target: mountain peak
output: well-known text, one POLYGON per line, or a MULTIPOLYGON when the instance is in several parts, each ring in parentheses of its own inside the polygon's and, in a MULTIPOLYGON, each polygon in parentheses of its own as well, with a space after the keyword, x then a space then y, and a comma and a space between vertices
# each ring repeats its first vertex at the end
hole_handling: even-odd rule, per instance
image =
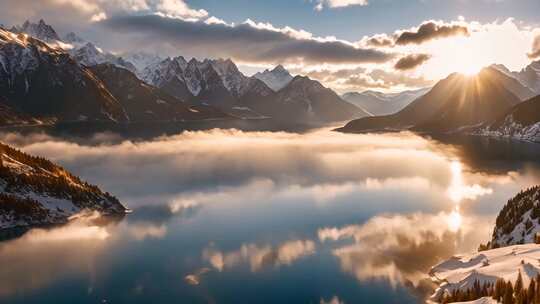
POLYGON ((283 65, 280 64, 276 66, 272 71, 272 72, 285 73, 289 73, 288 70, 285 69, 283 65))
POLYGON ((23 32, 33 37, 37 38, 46 42, 57 42, 62 40, 60 38, 52 26, 48 25, 43 19, 40 19, 37 24, 33 23, 27 19, 21 27, 16 27, 19 32, 23 32))
POLYGON ((269 87, 274 91, 278 91, 287 85, 293 80, 293 76, 281 65, 277 65, 274 69, 270 70, 266 69, 265 71, 256 73, 254 77, 262 81, 269 87))
POLYGON ((80 44, 84 44, 86 41, 75 33, 74 32, 70 32, 64 36, 63 40, 67 43, 80 44))

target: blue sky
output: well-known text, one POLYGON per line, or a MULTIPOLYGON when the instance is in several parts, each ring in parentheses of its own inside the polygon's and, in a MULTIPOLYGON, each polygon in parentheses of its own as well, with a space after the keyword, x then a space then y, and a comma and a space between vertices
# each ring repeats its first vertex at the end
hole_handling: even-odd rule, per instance
POLYGON ((426 20, 435 19, 454 20, 459 16, 464 16, 468 20, 476 20, 482 22, 490 22, 512 18, 529 23, 540 24, 540 0, 371 0, 367 6, 351 6, 340 8, 326 8, 321 11, 314 10, 315 3, 305 0, 278 0, 264 1, 242 0, 192 0, 187 2, 194 8, 204 8, 211 14, 230 22, 240 23, 249 18, 261 22, 269 22, 279 27, 288 26, 304 29, 321 36, 329 35, 348 40, 357 40, 363 36, 379 33, 392 32, 397 29, 414 27, 426 20))

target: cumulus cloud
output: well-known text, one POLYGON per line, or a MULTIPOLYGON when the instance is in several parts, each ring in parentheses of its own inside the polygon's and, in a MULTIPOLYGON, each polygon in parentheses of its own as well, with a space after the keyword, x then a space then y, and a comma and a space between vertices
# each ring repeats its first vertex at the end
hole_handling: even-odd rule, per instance
POLYGON ((414 69, 429 60, 432 57, 428 54, 413 54, 405 56, 399 59, 394 66, 395 69, 400 70, 409 70, 414 69))
POLYGON ((423 23, 418 27, 412 30, 404 31, 398 33, 395 43, 398 45, 419 44, 435 39, 443 38, 460 35, 466 36, 469 35, 469 30, 466 25, 459 23, 447 23, 436 21, 428 21, 423 23))
POLYGON ((369 37, 365 37, 362 39, 362 43, 369 46, 378 47, 389 47, 394 45, 394 39, 385 34, 380 34, 369 37))
POLYGON ((237 250, 229 252, 223 252, 211 247, 204 249, 202 256, 204 260, 208 261, 216 270, 223 271, 241 265, 245 263, 249 264, 251 271, 255 272, 260 270, 265 267, 278 267, 282 265, 290 265, 297 260, 303 257, 311 255, 315 253, 315 243, 310 240, 295 240, 285 242, 275 247, 268 245, 261 246, 254 244, 244 244, 237 250))
POLYGON ((379 50, 364 48, 349 42, 332 38, 313 37, 310 33, 288 27, 278 28, 266 23, 257 23, 250 20, 238 25, 216 22, 191 22, 183 20, 153 15, 127 16, 112 17, 103 22, 108 29, 129 35, 144 44, 167 45, 172 49, 181 49, 186 53, 209 57, 230 57, 242 62, 267 63, 299 62, 320 64, 325 63, 370 63, 385 62, 391 59, 393 55, 379 50))
POLYGON ((364 6, 369 4, 367 0, 317 0, 317 4, 314 8, 319 11, 323 9, 325 8, 323 7, 334 8, 339 8, 351 6, 364 6))
POLYGON ((535 59, 540 58, 540 35, 539 35, 537 36, 536 36, 533 43, 532 50, 529 54, 528 52, 528 57, 531 59, 535 59))
POLYGON ((42 0, 38 1, 28 0, 5 0, 0 3, 0 16, 5 20, 12 22, 20 22, 25 19, 34 17, 45 18, 52 22, 64 23, 66 21, 76 26, 76 24, 100 21, 110 16, 121 14, 143 13, 152 14, 158 14, 174 18, 179 18, 189 20, 197 20, 208 17, 208 12, 202 9, 194 9, 188 6, 184 0, 42 0), (61 20, 63 15, 65 20, 61 20))

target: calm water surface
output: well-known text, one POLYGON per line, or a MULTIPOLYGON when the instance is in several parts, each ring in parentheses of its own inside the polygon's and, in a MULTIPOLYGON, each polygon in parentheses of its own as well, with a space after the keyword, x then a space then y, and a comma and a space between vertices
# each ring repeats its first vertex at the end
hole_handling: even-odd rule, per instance
POLYGON ((69 141, 41 134, 2 133, 0 139, 30 153, 50 158, 87 180, 114 194, 134 211, 124 219, 110 222, 94 221, 94 214, 63 227, 32 230, 17 238, 0 243, 0 303, 420 303, 433 288, 426 275, 432 265, 456 253, 475 250, 479 244, 489 239, 496 214, 507 200, 522 188, 540 183, 540 145, 469 137, 429 139, 408 133, 348 135, 322 130, 301 134, 278 132, 250 132, 213 130, 186 132, 178 135, 133 142, 110 134, 98 134, 86 140, 69 141))

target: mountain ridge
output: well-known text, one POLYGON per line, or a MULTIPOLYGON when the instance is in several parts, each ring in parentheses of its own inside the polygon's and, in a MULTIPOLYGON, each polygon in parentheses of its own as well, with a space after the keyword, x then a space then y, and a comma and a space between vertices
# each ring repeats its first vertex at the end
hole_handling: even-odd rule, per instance
POLYGON ((437 83, 429 92, 415 100, 402 110, 394 114, 385 116, 369 117, 349 122, 346 126, 336 130, 344 132, 359 132, 389 130, 399 130, 410 129, 415 131, 434 132, 453 132, 465 127, 470 127, 491 121, 499 117, 512 107, 520 102, 520 99, 504 86, 509 77, 505 76, 494 68, 485 68, 478 74, 474 76, 468 76, 457 73, 452 74, 437 83))

